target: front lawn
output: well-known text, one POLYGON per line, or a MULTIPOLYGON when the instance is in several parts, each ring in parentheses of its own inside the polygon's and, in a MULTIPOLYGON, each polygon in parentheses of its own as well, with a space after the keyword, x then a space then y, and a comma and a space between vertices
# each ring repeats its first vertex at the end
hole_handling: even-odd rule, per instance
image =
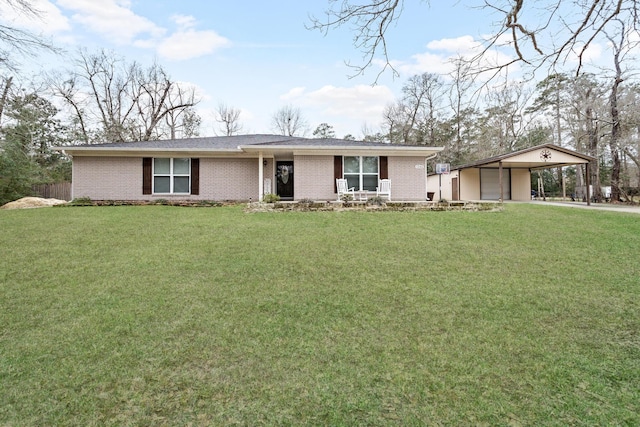
POLYGON ((640 417, 640 219, 637 215, 535 205, 508 205, 502 213, 441 212, 338 212, 242 213, 242 207, 192 208, 159 206, 51 208, 0 212, 0 425, 559 425, 639 425, 640 417))

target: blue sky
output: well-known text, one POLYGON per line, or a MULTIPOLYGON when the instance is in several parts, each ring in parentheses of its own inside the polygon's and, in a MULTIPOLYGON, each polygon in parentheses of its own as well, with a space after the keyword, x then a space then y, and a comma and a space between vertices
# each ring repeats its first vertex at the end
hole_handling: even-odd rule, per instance
MULTIPOLYGON (((287 104, 300 108, 309 125, 309 135, 322 121, 331 124, 340 138, 348 133, 360 138, 365 125, 374 131, 379 127, 384 107, 399 97, 402 84, 412 75, 427 72, 445 72, 450 68, 446 60, 456 55, 472 53, 482 32, 491 30, 492 17, 486 12, 469 7, 482 2, 472 0, 461 3, 457 1, 432 0, 430 4, 407 0, 401 21, 389 34, 390 56, 401 76, 393 78, 390 72, 382 75, 374 86, 379 69, 376 64, 362 76, 349 78, 354 72, 345 65, 345 60, 360 64, 361 54, 351 43, 353 35, 348 28, 333 30, 327 35, 306 29, 310 15, 321 17, 328 3, 322 0, 308 1, 299 0, 257 1, 186 0, 174 1, 150 0, 34 0, 34 4, 42 13, 42 21, 13 21, 51 38, 55 44, 72 53, 80 48, 112 50, 128 59, 148 64, 156 60, 168 71, 174 80, 195 86, 202 100, 198 107, 203 120, 201 135, 213 135, 215 131, 213 112, 219 103, 243 110, 240 117, 244 133, 272 133, 271 118, 278 109, 287 104)), ((57 58, 46 67, 62 66, 63 59, 57 58)), ((14 19, 9 12, 0 10, 0 15, 6 20, 14 19)))

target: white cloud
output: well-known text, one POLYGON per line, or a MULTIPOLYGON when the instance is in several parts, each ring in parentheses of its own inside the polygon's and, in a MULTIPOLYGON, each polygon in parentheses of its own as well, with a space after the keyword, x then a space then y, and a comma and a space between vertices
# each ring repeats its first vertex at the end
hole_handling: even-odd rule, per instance
MULTIPOLYGON (((395 96, 387 86, 381 85, 374 86, 366 85, 358 85, 351 87, 337 87, 330 84, 313 91, 308 91, 302 87, 294 88, 279 98, 302 108, 304 115, 310 114, 318 120, 326 122, 335 127, 336 134, 340 136, 348 133, 356 134, 361 126, 366 123, 378 123, 387 104, 395 101, 395 96)), ((315 127, 318 123, 312 123, 311 128, 315 127)))
POLYGON ((139 36, 145 34, 154 37, 161 37, 165 30, 146 18, 136 14, 130 9, 130 1, 106 0, 97 1, 93 0, 57 0, 58 5, 73 12, 72 21, 79 23, 89 30, 100 34, 117 44, 126 44, 131 43, 139 36))
POLYGON ((71 21, 83 26, 88 30, 99 34, 106 39, 118 45, 125 45, 130 44, 139 48, 156 50, 161 57, 171 60, 185 60, 213 53, 218 49, 230 45, 230 41, 212 30, 197 30, 195 17, 187 15, 175 15, 171 17, 177 28, 172 33, 143 16, 136 14, 131 8, 131 2, 127 0, 57 0, 58 4, 65 9, 72 11, 71 21))
MULTIPOLYGON (((471 36, 463 36, 456 38, 435 40, 430 42, 426 45, 426 51, 412 55, 410 61, 393 60, 390 64, 404 77, 430 72, 446 76, 454 71, 456 59, 472 60, 478 69, 490 69, 500 64, 505 64, 511 62, 511 57, 503 52, 498 46, 483 52, 486 47, 483 42, 475 39, 471 36)), ((516 64, 510 66, 511 73, 517 71, 520 67, 516 64)))
POLYGON ((196 22, 196 21, 195 17, 187 15, 174 15, 173 14, 172 19, 180 28, 191 28, 195 26, 196 22))
POLYGON ((447 52, 461 55, 476 52, 480 46, 480 43, 475 40, 472 36, 466 35, 468 36, 462 36, 457 38, 436 40, 432 41, 427 44, 427 49, 447 52))
POLYGON ((391 64, 402 76, 410 76, 427 72, 445 75, 449 73, 454 69, 450 61, 452 57, 427 52, 412 55, 412 62, 393 61, 391 64))
POLYGON ((212 30, 195 30, 196 20, 193 16, 185 15, 175 15, 170 18, 176 23, 178 30, 172 34, 158 42, 157 47, 158 54, 166 59, 175 60, 186 60, 210 54, 219 49, 230 46, 230 41, 212 30))
MULTIPOLYGON (((470 35, 453 38, 446 38, 429 42, 426 46, 426 51, 412 55, 410 61, 405 61, 395 60, 390 63, 401 75, 406 77, 427 72, 445 75, 453 71, 454 67, 452 63, 453 59, 460 57, 468 59, 479 53, 482 47, 481 43, 476 40, 470 35)), ((378 60, 378 65, 383 66, 378 60)))
POLYGON ((389 102, 393 102, 395 98, 392 92, 388 87, 380 85, 379 86, 359 85, 352 87, 336 87, 331 85, 327 85, 317 90, 304 95, 307 104, 313 105, 321 108, 328 114, 334 116, 343 116, 355 118, 369 118, 374 114, 379 119, 385 107, 389 102))
POLYGON ((157 46, 158 53, 163 57, 172 60, 184 60, 202 56, 212 53, 221 48, 226 47, 230 44, 229 40, 219 35, 214 31, 209 30, 205 31, 198 31, 191 29, 180 30, 163 39, 157 46))
POLYGON ((305 87, 296 87, 291 89, 286 93, 280 96, 280 99, 287 101, 288 100, 294 100, 304 95, 304 93, 306 89, 305 87))

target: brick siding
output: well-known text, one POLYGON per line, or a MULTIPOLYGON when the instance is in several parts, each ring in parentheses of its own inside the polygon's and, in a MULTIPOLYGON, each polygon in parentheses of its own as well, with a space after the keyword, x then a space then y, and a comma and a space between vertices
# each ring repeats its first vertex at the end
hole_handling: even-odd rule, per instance
MULTIPOLYGON (((254 158, 200 158, 200 194, 188 196, 182 195, 142 195, 142 157, 107 157, 75 156, 73 160, 73 169, 72 198, 88 197, 93 200, 140 200, 163 199, 216 200, 258 200, 258 160, 254 158)), ((294 199, 334 200, 336 196, 334 189, 333 156, 302 156, 294 157, 294 199)), ((426 196, 425 183, 424 157, 389 157, 388 168, 392 186, 392 200, 424 200, 426 196)), ((264 177, 272 179, 272 188, 275 193, 276 185, 273 176, 273 159, 268 159, 264 172, 264 177)))

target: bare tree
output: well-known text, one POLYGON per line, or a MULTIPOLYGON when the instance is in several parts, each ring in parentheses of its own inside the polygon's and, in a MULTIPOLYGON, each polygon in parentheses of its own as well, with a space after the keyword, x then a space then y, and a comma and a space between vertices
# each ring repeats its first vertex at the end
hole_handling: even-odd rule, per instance
POLYGON ((223 135, 228 136, 236 135, 242 131, 242 126, 239 120, 241 112, 240 110, 220 102, 215 113, 215 118, 216 122, 220 123, 219 129, 223 135))
POLYGON ((525 108, 529 100, 530 94, 520 83, 507 83, 495 88, 488 92, 485 98, 486 105, 485 112, 485 125, 484 134, 488 137, 487 145, 491 150, 484 155, 495 155, 520 149, 526 147, 516 146, 521 141, 529 120, 525 117, 525 108))
MULTIPOLYGON (((547 64, 551 65, 562 63, 571 55, 577 55, 578 61, 577 74, 580 71, 587 49, 608 30, 615 26, 613 20, 623 21, 631 28, 638 29, 640 20, 640 2, 619 0, 484 0, 483 8, 501 17, 490 31, 483 50, 474 60, 474 64, 483 64, 476 72, 501 69, 515 63, 523 63, 537 67, 547 64), (512 49, 512 55, 505 62, 489 65, 481 61, 492 48, 508 46, 512 49)), ((353 44, 363 55, 362 63, 355 66, 356 74, 361 74, 372 65, 375 57, 381 54, 385 61, 382 72, 389 68, 395 73, 389 57, 387 34, 402 15, 405 0, 370 0, 365 2, 329 0, 329 6, 323 19, 312 17, 310 28, 325 32, 349 24, 354 31, 353 44)), ((427 17, 425 25, 429 22, 427 17)))
POLYGON ((135 81, 132 92, 136 101, 137 115, 136 119, 141 125, 140 140, 160 139, 170 136, 163 133, 160 125, 167 115, 171 114, 175 117, 179 117, 181 113, 197 104, 197 100, 194 88, 181 86, 177 83, 172 81, 163 68, 159 64, 155 63, 145 70, 138 66, 136 72, 137 81, 135 81))
POLYGON ((373 128, 367 123, 363 123, 361 127, 362 141, 373 142, 389 142, 388 135, 384 135, 381 131, 373 128))
POLYGON ((465 78, 469 67, 467 63, 459 56, 453 62, 454 67, 449 76, 451 79, 451 83, 449 87, 449 106, 453 115, 452 122, 454 134, 453 140, 446 149, 448 156, 454 164, 461 163, 467 156, 463 153, 471 147, 465 147, 466 137, 471 133, 468 124, 474 120, 469 120, 469 116, 474 116, 476 112, 471 106, 469 101, 470 95, 473 91, 473 80, 465 78))
POLYGON ((422 73, 424 74, 412 76, 402 88, 404 102, 409 106, 409 126, 418 130, 411 139, 413 143, 422 144, 435 145, 435 133, 436 117, 441 107, 440 102, 444 94, 444 85, 440 76, 432 73, 422 73))
POLYGON ((628 170, 626 176, 627 181, 626 186, 639 185, 640 181, 640 88, 640 84, 635 84, 627 85, 623 98, 623 106, 621 109, 623 119, 620 121, 624 123, 625 136, 624 151, 624 156, 634 164, 630 172, 625 163, 625 168, 628 170), (630 177, 633 173, 634 178, 630 177))
POLYGON ((86 142, 97 140, 104 142, 160 139, 175 136, 171 129, 163 128, 164 123, 175 122, 182 112, 196 105, 198 100, 193 89, 182 86, 172 80, 160 65, 156 63, 145 69, 137 62, 127 63, 121 58, 104 51, 93 54, 82 51, 79 55, 75 69, 70 71, 68 77, 63 77, 59 74, 54 74, 49 77, 49 81, 56 95, 62 97, 70 108, 78 123, 82 138, 86 142))
POLYGON ((405 115, 406 107, 400 99, 394 103, 386 106, 383 112, 383 126, 387 128, 386 135, 387 139, 392 143, 405 143, 404 136, 408 134, 405 129, 405 115))
POLYGON ((183 138, 191 138, 199 135, 202 119, 192 106, 184 109, 172 109, 165 117, 165 123, 163 127, 166 127, 170 139, 183 138))
MULTIPOLYGON (((590 174, 589 179, 593 186, 592 196, 594 200, 598 202, 602 200, 603 196, 600 184, 600 163, 603 156, 600 148, 601 142, 601 117, 605 114, 601 109, 606 102, 603 88, 592 74, 583 74, 569 81, 568 96, 571 107, 567 115, 567 120, 576 149, 583 150, 596 159, 590 163, 590 174)), ((586 197, 586 190, 582 196, 586 197)))
POLYGON ((330 29, 352 24, 355 34, 353 40, 354 46, 363 52, 363 64, 354 66, 348 62, 347 64, 352 67, 360 74, 373 63, 373 59, 380 51, 385 59, 385 65, 380 74, 388 68, 396 75, 398 74, 391 64, 387 47, 386 34, 390 26, 400 17, 404 0, 374 0, 360 4, 353 4, 348 0, 338 2, 329 0, 330 4, 340 4, 339 10, 329 9, 325 12, 327 18, 322 20, 312 16, 310 29, 316 29, 326 34, 330 29))
POLYGON ((402 88, 402 98, 395 103, 387 106, 384 111, 383 116, 388 132, 389 140, 393 143, 411 144, 418 145, 422 144, 435 145, 436 135, 437 116, 441 108, 440 104, 445 92, 445 87, 440 76, 432 73, 424 73, 410 77, 402 88))
MULTIPOLYGON (((42 38, 31 32, 21 28, 11 25, 0 23, 0 64, 9 70, 16 71, 19 63, 19 58, 23 57, 34 56, 38 51, 45 50, 56 52, 58 51, 55 47, 42 38)), ((0 0, 6 5, 12 9, 18 14, 33 20, 41 19, 40 13, 32 4, 33 2, 26 0, 0 0)))
POLYGON ((283 135, 292 136, 303 135, 306 133, 308 126, 307 122, 303 116, 300 109, 291 105, 287 105, 276 111, 272 117, 272 128, 276 131, 283 135))
POLYGON ((609 145, 612 163, 611 180, 611 202, 618 202, 621 198, 621 156, 623 152, 621 145, 622 134, 621 117, 619 106, 619 99, 621 91, 621 85, 625 80, 623 65, 626 56, 636 47, 638 43, 629 41, 633 36, 629 35, 624 22, 619 20, 614 20, 620 25, 620 29, 617 33, 617 39, 607 34, 613 53, 614 71, 609 98, 609 114, 611 131, 609 137, 609 145))

